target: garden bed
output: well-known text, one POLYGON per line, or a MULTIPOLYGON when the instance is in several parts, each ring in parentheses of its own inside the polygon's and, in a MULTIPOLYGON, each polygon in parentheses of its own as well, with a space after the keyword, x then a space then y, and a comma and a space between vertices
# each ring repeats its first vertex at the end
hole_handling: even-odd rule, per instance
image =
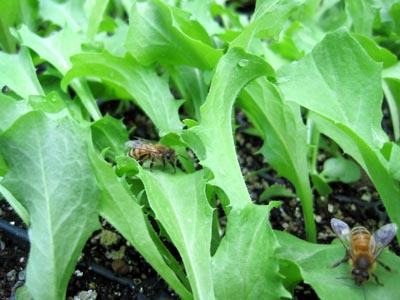
MULTIPOLYGON (((346 252, 329 227, 331 218, 339 218, 351 226, 362 225, 373 231, 390 222, 400 224, 400 145, 400 55, 399 4, 370 4, 360 1, 159 1, 49 1, 3 1, 0 8, 0 67, 0 192, 7 201, 1 201, 0 259, 0 297, 22 300, 103 299, 282 299, 294 296, 298 299, 362 299, 374 300, 399 298, 400 272, 387 272, 378 265, 376 272, 385 288, 371 280, 358 287, 351 281, 349 264, 332 267, 346 252)), ((395 270, 400 269, 398 245, 394 240, 381 254, 381 248, 389 244, 396 233, 393 224, 390 230, 372 238, 377 240, 375 254, 395 270)))

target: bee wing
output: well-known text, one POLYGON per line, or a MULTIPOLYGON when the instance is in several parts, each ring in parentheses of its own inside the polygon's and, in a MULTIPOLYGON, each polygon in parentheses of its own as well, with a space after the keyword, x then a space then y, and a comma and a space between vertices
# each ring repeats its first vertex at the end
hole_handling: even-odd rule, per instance
POLYGON ((131 141, 127 141, 125 144, 126 147, 135 148, 137 148, 143 145, 145 143, 141 140, 129 140, 131 141))
POLYGON ((352 251, 352 249, 350 239, 350 227, 344 222, 339 219, 333 218, 331 220, 331 226, 333 230, 339 239, 347 250, 352 251))
POLYGON ((135 140, 139 141, 144 144, 155 144, 159 143, 157 141, 143 138, 142 137, 134 136, 135 140))
POLYGON ((396 224, 394 224, 390 223, 385 225, 376 231, 372 236, 370 240, 370 250, 373 254, 374 257, 377 257, 381 252, 392 240, 396 234, 398 228, 396 224))

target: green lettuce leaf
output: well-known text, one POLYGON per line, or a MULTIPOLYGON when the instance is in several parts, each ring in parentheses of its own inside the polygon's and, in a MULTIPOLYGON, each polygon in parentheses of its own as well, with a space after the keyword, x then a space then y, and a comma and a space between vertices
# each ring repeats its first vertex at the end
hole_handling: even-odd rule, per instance
POLYGON ((210 169, 213 173, 214 177, 210 182, 223 190, 230 200, 230 205, 234 207, 242 207, 251 202, 236 156, 235 147, 233 139, 232 124, 232 107, 237 96, 242 88, 252 80, 266 73, 268 69, 268 65, 264 61, 257 57, 248 54, 239 48, 233 48, 221 59, 213 78, 209 94, 204 104, 200 109, 201 117, 200 124, 185 131, 183 137, 191 146, 200 160, 200 163, 210 169))
POLYGON ((143 181, 148 199, 151 207, 155 214, 156 219, 160 222, 177 249, 182 258, 191 287, 194 299, 201 299, 206 300, 214 299, 213 283, 211 273, 211 257, 210 253, 211 241, 211 230, 213 211, 209 204, 205 194, 205 183, 204 172, 200 171, 192 174, 173 174, 159 171, 151 172, 147 170, 141 169, 139 176, 143 181))
POLYGON ((68 118, 50 118, 40 112, 30 112, 20 118, 0 137, 1 151, 9 169, 1 183, 27 210, 30 216, 30 225, 29 236, 31 244, 29 259, 27 269, 27 278, 26 283, 34 299, 64 299, 68 282, 87 239, 99 226, 97 211, 99 192, 89 160, 87 143, 90 139, 90 134, 88 129, 79 126, 68 118))

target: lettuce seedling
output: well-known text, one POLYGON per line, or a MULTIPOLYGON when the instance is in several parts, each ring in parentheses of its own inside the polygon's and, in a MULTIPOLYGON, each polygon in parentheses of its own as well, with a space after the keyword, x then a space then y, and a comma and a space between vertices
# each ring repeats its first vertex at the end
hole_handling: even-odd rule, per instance
MULTIPOLYGON (((240 12, 225 1, 63 1, 50 1, 24 1, 7 17, 1 9, 0 36, 0 81, 3 92, 0 96, 0 191, 28 226, 31 245, 25 287, 18 290, 17 299, 65 299, 68 282, 87 239, 99 226, 98 217, 103 217, 131 244, 182 299, 289 299, 300 281, 310 285, 321 299, 362 298, 363 291, 346 278, 350 276, 347 264, 332 269, 331 264, 344 256, 341 244, 317 245, 313 200, 316 187, 317 152, 325 150, 312 137, 330 141, 368 175, 376 189, 392 222, 400 224, 399 189, 400 149, 396 141, 399 136, 399 49, 397 41, 400 37, 397 4, 373 5, 364 1, 258 1, 251 16, 240 12), (301 205, 307 243, 287 233, 272 230, 268 215, 280 204, 273 201, 266 205, 256 205, 249 193, 237 158, 234 113, 239 108, 248 119, 252 131, 264 142, 259 150, 268 165, 292 184, 301 205), (123 109, 133 105, 154 124, 161 142, 188 156, 192 155, 175 174, 170 168, 150 170, 126 155, 125 143, 132 135, 123 122, 103 112, 99 104, 110 99, 124 101, 123 109), (381 126, 383 94, 387 102, 395 140, 391 140, 381 126)), ((376 269, 385 288, 368 281, 364 286, 368 299, 397 298, 400 262, 398 257, 386 250, 381 257, 395 272, 376 269)), ((331 172, 337 181, 348 181, 347 177, 331 172)))

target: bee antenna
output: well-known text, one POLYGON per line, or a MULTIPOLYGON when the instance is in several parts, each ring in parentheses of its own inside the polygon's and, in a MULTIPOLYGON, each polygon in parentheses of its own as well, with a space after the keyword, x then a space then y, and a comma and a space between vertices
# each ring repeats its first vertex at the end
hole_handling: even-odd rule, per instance
POLYGON ((185 159, 188 160, 188 158, 180 154, 177 154, 176 157, 180 157, 185 159))
POLYGON ((366 291, 365 290, 365 286, 362 286, 363 293, 364 297, 364 300, 367 300, 366 291))
POLYGON ((350 277, 336 277, 336 279, 353 279, 350 277))
MULTIPOLYGON (((364 300, 367 300, 366 292, 365 287, 366 286, 362 285, 360 286, 363 292, 364 300)), ((336 277, 336 279, 353 279, 350 277, 336 277)))

